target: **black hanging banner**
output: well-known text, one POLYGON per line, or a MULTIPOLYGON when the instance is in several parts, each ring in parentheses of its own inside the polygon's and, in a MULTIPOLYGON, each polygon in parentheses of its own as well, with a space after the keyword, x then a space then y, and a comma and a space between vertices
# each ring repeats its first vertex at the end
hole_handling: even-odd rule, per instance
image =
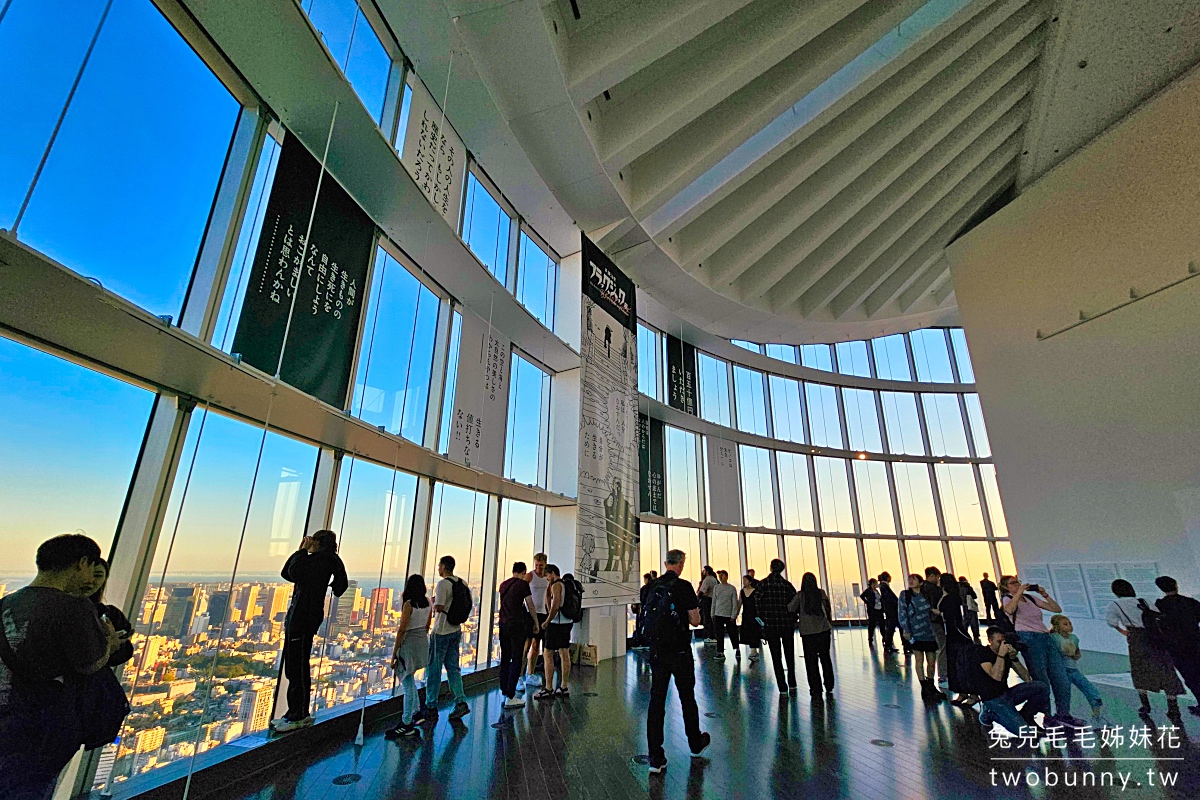
POLYGON ((640 473, 640 496, 639 513, 665 516, 664 489, 665 482, 664 471, 664 422, 639 412, 638 425, 640 473))
POLYGON ((583 268, 582 273, 583 292, 605 311, 618 323, 636 335, 637 329, 636 300, 635 284, 611 260, 605 253, 584 235, 582 241, 583 268))
POLYGON ((696 388, 696 372, 697 364, 696 351, 694 346, 667 333, 668 401, 670 406, 694 416, 697 415, 696 388))
POLYGON ((340 409, 345 405, 368 270, 374 245, 375 225, 331 175, 320 181, 320 197, 312 222, 309 246, 305 249, 305 236, 322 167, 295 136, 288 134, 282 147, 232 349, 244 362, 274 376, 286 328, 288 339, 280 376, 283 381, 340 409), (296 294, 290 329, 287 324, 296 294))

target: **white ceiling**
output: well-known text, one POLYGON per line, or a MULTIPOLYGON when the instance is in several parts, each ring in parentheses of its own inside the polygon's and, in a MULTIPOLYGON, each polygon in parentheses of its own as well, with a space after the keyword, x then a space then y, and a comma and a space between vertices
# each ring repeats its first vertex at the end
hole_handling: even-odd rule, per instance
POLYGON ((587 231, 635 279, 660 312, 721 336, 789 342, 846 339, 957 321, 955 298, 942 250, 960 231, 1098 134, 1200 58, 1200 0, 670 0, 380 1, 379 5, 420 73, 438 95, 448 77, 448 116, 505 194, 561 252, 571 252, 578 228, 587 231))

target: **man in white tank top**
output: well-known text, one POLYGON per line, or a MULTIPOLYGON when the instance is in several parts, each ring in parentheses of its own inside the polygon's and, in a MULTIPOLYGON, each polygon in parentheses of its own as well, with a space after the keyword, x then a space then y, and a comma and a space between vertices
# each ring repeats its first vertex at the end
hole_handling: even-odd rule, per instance
POLYGON ((523 691, 527 682, 537 685, 542 683, 543 679, 534 672, 539 659, 543 632, 547 622, 546 593, 549 581, 545 573, 548 558, 545 553, 537 553, 534 557, 534 569, 527 574, 539 624, 539 632, 526 641, 525 654, 527 667, 525 673, 518 682, 518 691, 523 691))

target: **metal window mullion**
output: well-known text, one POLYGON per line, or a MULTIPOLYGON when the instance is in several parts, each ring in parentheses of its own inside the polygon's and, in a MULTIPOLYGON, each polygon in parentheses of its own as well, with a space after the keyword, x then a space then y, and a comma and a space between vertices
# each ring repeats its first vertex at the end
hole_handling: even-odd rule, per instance
POLYGON ((721 361, 725 364, 726 382, 726 393, 729 416, 729 427, 733 428, 737 430, 741 430, 739 423, 737 411, 736 384, 733 361, 721 361))
POLYGON ((960 416, 962 423, 968 449, 969 458, 976 459, 980 457, 977 448, 972 425, 967 409, 965 401, 965 394, 961 393, 955 393, 958 403, 960 416))
POLYGON ((433 504, 435 489, 435 482, 433 478, 425 476, 418 476, 414 505, 412 545, 409 553, 408 574, 425 575, 425 564, 429 547, 429 539, 432 523, 433 504))
POLYGON ((946 523, 941 497, 941 493, 934 462, 926 464, 929 475, 933 497, 936 516, 939 528, 939 536, 944 540, 949 537, 948 529, 946 523))
POLYGON ((518 215, 510 215, 508 254, 508 264, 506 280, 506 287, 512 296, 517 297, 518 277, 518 271, 524 266, 519 263, 520 235, 523 220, 518 215))
POLYGON ((979 502, 984 524, 985 534, 988 540, 996 539, 991 518, 990 507, 988 504, 981 474, 981 469, 979 463, 972 463, 971 467, 975 483, 977 495, 979 502))
POLYGON ((548 470, 550 458, 549 448, 550 444, 550 415, 553 392, 553 376, 547 373, 543 373, 542 384, 542 402, 539 426, 538 481, 538 486, 542 488, 546 487, 548 483, 548 470))
POLYGON ((898 498, 898 489, 894 475, 894 466, 892 462, 884 462, 885 472, 888 485, 890 504, 894 519, 897 539, 902 539, 904 536, 903 521, 898 498))
POLYGON ((435 327, 434 348, 424 430, 422 445, 435 451, 439 449, 439 439, 448 378, 449 351, 452 335, 454 311, 453 302, 439 296, 439 308, 435 327))
POLYGON ((957 360, 949 328, 942 328, 945 343, 952 372, 952 378, 955 383, 961 383, 961 373, 957 364, 957 360))
POLYGON ((403 136, 404 132, 398 130, 398 126, 403 97, 403 92, 406 76, 406 67, 404 61, 391 58, 391 65, 385 89, 384 103, 381 115, 380 128, 388 142, 395 148, 397 136, 403 136))
MULTIPOLYGON (((480 608, 477 630, 476 655, 476 670, 489 667, 493 633, 493 620, 495 609, 500 533, 500 506, 502 501, 498 497, 488 494, 485 516, 484 545, 479 604, 480 608)), ((477 495, 474 502, 478 502, 477 495)))
POLYGON ((914 351, 911 339, 909 332, 902 335, 911 378, 913 383, 919 383, 918 374, 916 367, 914 351))

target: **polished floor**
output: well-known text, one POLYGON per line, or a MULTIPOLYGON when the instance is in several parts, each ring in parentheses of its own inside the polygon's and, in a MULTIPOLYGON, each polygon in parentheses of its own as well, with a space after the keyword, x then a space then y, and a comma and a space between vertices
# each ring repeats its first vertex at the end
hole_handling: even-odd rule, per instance
MULTIPOLYGON (((530 703, 518 712, 501 714, 496 686, 470 698, 472 713, 453 727, 445 717, 421 741, 385 741, 382 726, 368 733, 364 746, 342 745, 307 755, 289 767, 251 778, 223 794, 223 800, 383 800, 387 798, 598 798, 1008 798, 1200 798, 1200 720, 1184 711, 1186 731, 1170 729, 1160 694, 1148 734, 1134 712, 1137 697, 1130 689, 1101 685, 1113 721, 1123 726, 1124 746, 1072 743, 1057 748, 1045 743, 1033 755, 993 747, 974 715, 944 703, 931 709, 921 702, 915 676, 903 658, 870 651, 863 630, 840 630, 835 637, 836 693, 815 703, 807 693, 780 698, 767 656, 756 664, 711 658, 712 648, 696 644, 701 723, 714 737, 705 759, 689 759, 675 693, 668 700, 667 771, 651 777, 643 761, 650 670, 639 653, 574 672, 571 699, 530 703), (1159 773, 1174 773, 1176 787, 1161 789, 1159 773), (1097 787, 1068 788, 1092 779, 1097 787), (1132 726, 1138 726, 1137 743, 1130 744, 1132 726)), ((1075 711, 1081 715, 1087 704, 1077 692, 1075 711)), ((800 681, 804 684, 803 661, 797 658, 800 681)))

